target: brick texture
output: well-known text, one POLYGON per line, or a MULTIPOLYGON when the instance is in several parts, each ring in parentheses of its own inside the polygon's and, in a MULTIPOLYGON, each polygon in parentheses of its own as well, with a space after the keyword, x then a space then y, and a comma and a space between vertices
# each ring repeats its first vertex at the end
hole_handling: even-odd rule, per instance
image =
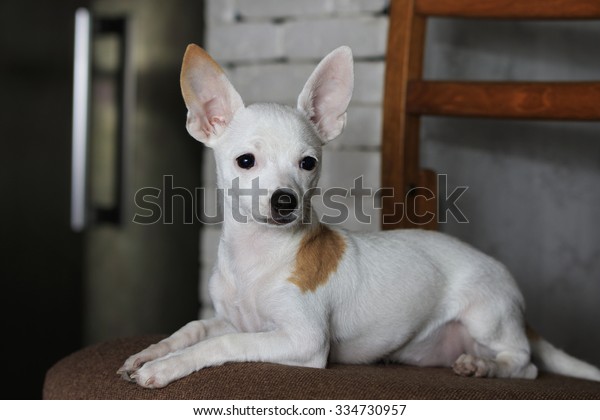
POLYGON ((347 45, 351 47, 356 58, 363 58, 382 57, 385 53, 387 29, 387 18, 383 17, 363 16, 349 18, 345 17, 324 19, 290 21, 284 25, 283 42, 286 56, 292 59, 319 59, 340 45, 347 45))

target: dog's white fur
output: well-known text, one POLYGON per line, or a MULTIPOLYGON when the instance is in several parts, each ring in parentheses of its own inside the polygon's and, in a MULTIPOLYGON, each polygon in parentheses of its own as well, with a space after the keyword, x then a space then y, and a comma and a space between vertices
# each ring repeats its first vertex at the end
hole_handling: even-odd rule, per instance
POLYGON ((193 321, 169 337, 128 358, 118 373, 144 387, 159 388, 202 368, 230 362, 259 361, 324 368, 328 362, 368 363, 383 359, 420 366, 452 366, 457 374, 467 376, 535 378, 538 370, 531 361, 532 354, 538 358, 540 367, 563 374, 600 381, 600 370, 563 353, 539 337, 525 332, 523 299, 512 277, 503 265, 462 242, 440 233, 417 230, 401 230, 382 233, 351 233, 340 229, 323 227, 310 217, 309 200, 304 200, 286 220, 274 216, 270 194, 283 188, 295 191, 300 198, 318 183, 322 145, 342 133, 353 88, 352 54, 348 47, 339 47, 322 60, 299 95, 297 109, 273 104, 245 105, 220 68, 201 48, 190 44, 184 57, 181 84, 188 111, 187 128, 192 136, 215 150, 219 187, 231 191, 233 179, 239 179, 239 188, 252 188, 252 179, 259 178, 260 187, 268 190, 253 210, 251 197, 239 197, 239 203, 229 194, 225 194, 224 222, 216 266, 210 281, 210 291, 217 314, 213 319, 193 321), (249 170, 238 167, 237 157, 252 153, 256 162, 249 170), (306 155, 315 158, 318 166, 311 170, 301 169, 300 162, 306 155), (245 224, 235 214, 249 217, 245 224))

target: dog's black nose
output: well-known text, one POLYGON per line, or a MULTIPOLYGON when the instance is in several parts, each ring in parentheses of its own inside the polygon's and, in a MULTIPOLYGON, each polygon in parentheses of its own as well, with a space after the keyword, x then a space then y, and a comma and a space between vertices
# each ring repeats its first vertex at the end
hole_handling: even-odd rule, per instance
POLYGON ((288 218, 295 211, 298 206, 298 199, 294 191, 289 189, 278 189, 272 194, 271 201, 272 216, 275 221, 283 221, 288 218))

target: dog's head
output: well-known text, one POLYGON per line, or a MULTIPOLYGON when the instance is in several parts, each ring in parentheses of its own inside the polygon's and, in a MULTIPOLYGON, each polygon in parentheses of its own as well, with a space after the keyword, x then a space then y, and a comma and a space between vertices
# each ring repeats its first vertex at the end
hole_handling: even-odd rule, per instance
POLYGON ((340 47, 325 57, 314 70, 298 97, 297 108, 274 104, 256 104, 246 107, 238 93, 228 80, 220 66, 200 47, 190 44, 185 52, 181 75, 181 88, 188 111, 186 127, 191 136, 214 149, 217 168, 218 187, 224 190, 226 218, 230 216, 241 222, 248 221, 280 226, 292 226, 304 220, 309 214, 311 192, 316 187, 320 173, 321 147, 341 133, 346 123, 346 111, 353 91, 353 63, 350 47, 340 47))

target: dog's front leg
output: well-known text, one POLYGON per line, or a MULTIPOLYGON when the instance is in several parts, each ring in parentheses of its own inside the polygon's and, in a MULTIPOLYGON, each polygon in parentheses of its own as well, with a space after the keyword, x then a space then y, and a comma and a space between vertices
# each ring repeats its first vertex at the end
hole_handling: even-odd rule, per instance
POLYGON ((326 366, 329 348, 327 339, 322 338, 293 336, 281 330, 267 332, 228 334, 203 341, 174 353, 147 363, 131 376, 139 385, 150 388, 161 388, 174 381, 206 367, 219 365, 229 362, 244 362, 249 361, 278 363, 292 365, 322 368, 326 366))
POLYGON ((208 320, 198 320, 190 322, 170 336, 155 344, 153 344, 144 350, 129 357, 117 372, 126 380, 131 380, 131 374, 137 370, 145 363, 162 357, 197 343, 202 340, 221 335, 235 332, 235 328, 227 321, 221 318, 216 317, 208 320))

